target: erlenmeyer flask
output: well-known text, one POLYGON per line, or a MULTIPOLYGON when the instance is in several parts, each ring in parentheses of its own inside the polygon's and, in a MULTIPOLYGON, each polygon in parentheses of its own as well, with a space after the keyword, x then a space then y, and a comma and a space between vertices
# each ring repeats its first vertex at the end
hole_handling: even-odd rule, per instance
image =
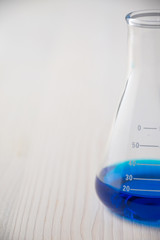
POLYGON ((96 190, 98 195, 102 202, 118 215, 131 219, 146 221, 160 221, 160 10, 152 10, 150 11, 140 11, 131 13, 126 16, 126 20, 128 24, 129 40, 129 55, 128 80, 122 97, 120 102, 108 147, 105 163, 99 172, 96 179, 96 190))

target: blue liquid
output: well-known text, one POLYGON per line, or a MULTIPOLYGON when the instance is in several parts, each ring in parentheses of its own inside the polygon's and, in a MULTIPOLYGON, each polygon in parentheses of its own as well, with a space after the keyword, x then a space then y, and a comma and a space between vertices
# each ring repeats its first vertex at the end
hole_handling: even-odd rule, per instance
POLYGON ((133 220, 155 222, 160 222, 160 160, 137 160, 133 161, 128 161, 102 169, 99 175, 96 179, 96 190, 99 197, 102 202, 113 212, 123 217, 133 220))

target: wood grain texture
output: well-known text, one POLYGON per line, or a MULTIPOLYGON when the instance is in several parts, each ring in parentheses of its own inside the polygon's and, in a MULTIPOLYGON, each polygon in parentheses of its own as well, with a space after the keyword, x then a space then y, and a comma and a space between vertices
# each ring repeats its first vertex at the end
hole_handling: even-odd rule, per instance
MULTIPOLYGON (((151 240, 158 240, 160 236, 159 229, 154 229, 145 227, 124 221, 111 215, 98 199, 95 192, 94 183, 98 162, 102 157, 104 149, 107 127, 103 126, 99 127, 99 119, 96 115, 96 109, 90 112, 91 102, 87 102, 87 97, 82 99, 74 96, 74 102, 72 93, 68 92, 67 98, 60 101, 56 112, 57 101, 51 101, 53 91, 52 90, 49 97, 48 90, 37 112, 37 116, 33 117, 27 129, 22 130, 22 116, 18 118, 14 116, 20 112, 16 108, 13 113, 9 113, 8 119, 1 129, 1 133, 5 136, 4 129, 10 129, 10 133, 7 140, 14 138, 14 139, 5 155, 2 149, 1 158, 0 202, 1 200, 0 215, 0 239, 7 240, 69 240, 88 239, 130 240, 144 239, 151 240), (38 119, 34 125, 34 118, 38 119), (17 125, 13 131, 13 124, 17 125), (15 148, 11 147, 15 141, 15 148), (80 100, 79 107, 77 101, 80 100)), ((94 99, 92 99, 93 106, 95 104, 94 99)), ((12 100, 9 104, 13 104, 12 100)))
POLYGON ((143 240, 160 240, 160 230, 146 227, 125 221, 114 216, 102 205, 95 193, 95 178, 99 163, 103 158, 106 142, 108 138, 113 114, 117 99, 115 95, 111 93, 115 87, 107 78, 104 69, 106 62, 102 52, 100 61, 99 49, 94 51, 95 47, 102 44, 101 39, 105 39, 104 31, 106 27, 105 22, 106 10, 98 2, 89 5, 85 8, 77 3, 74 7, 74 11, 69 12, 73 5, 59 4, 46 8, 42 6, 37 12, 29 8, 25 8, 22 15, 22 9, 16 11, 17 7, 9 8, 0 14, 0 46, 4 46, 0 51, 0 180, 0 240, 143 240), (100 26, 101 31, 96 39, 92 36, 97 36, 100 26))

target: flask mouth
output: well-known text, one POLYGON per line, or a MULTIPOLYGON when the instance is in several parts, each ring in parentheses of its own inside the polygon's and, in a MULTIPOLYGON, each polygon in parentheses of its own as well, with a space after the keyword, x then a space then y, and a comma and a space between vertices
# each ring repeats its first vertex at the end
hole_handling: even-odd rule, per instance
POLYGON ((153 28, 160 28, 160 9, 158 10, 149 10, 135 11, 128 14, 125 18, 128 24, 136 27, 153 28))

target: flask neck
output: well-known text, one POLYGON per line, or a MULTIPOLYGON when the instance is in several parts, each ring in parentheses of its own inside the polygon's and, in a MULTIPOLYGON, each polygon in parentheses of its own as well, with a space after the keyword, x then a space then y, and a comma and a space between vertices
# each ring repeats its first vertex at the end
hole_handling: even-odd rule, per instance
POLYGON ((129 74, 134 71, 137 72, 141 71, 142 72, 150 72, 151 75, 153 73, 151 72, 159 71, 160 67, 160 29, 146 28, 137 27, 133 26, 129 26, 129 62, 129 74))

